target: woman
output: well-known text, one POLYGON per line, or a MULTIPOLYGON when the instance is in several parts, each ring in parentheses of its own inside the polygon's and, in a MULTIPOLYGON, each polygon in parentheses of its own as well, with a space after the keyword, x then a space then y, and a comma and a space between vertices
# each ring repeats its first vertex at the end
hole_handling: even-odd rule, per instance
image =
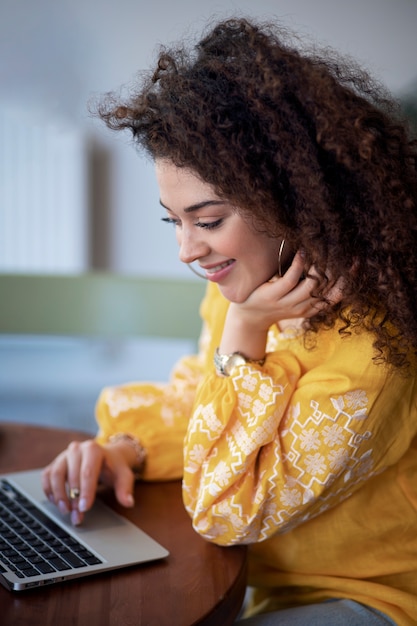
POLYGON ((198 534, 220 545, 250 544, 249 584, 254 588, 247 624, 415 624, 417 620, 417 426, 415 362, 417 343, 417 268, 416 149, 388 98, 362 71, 337 59, 296 50, 279 28, 233 19, 217 24, 193 50, 161 51, 156 68, 125 103, 109 97, 99 105, 99 114, 113 130, 130 129, 137 144, 154 159, 165 221, 174 225, 182 262, 195 263, 210 283, 201 310, 204 324, 198 356, 184 358, 175 368, 169 385, 133 384, 103 390, 97 405, 98 437, 84 444, 72 444, 44 470, 43 485, 47 495, 78 524, 92 504, 99 479, 113 486, 120 504, 133 507, 134 471, 151 480, 183 477, 183 499, 198 534))

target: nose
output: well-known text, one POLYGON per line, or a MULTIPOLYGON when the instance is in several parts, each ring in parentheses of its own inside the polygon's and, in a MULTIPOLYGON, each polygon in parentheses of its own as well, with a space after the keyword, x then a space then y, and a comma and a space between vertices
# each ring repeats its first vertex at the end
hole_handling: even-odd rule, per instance
POLYGON ((204 240, 204 238, 199 236, 194 228, 191 233, 187 228, 183 228, 178 235, 179 253, 179 258, 181 262, 188 264, 204 257, 209 253, 209 246, 204 240))

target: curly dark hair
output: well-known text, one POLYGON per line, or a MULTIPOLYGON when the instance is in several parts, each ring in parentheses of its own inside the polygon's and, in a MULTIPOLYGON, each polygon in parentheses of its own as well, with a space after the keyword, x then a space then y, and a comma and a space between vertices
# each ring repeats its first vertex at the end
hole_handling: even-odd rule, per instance
POLYGON ((284 236, 294 249, 304 249, 307 269, 313 263, 320 277, 314 295, 321 299, 331 276, 343 279, 343 300, 307 321, 310 336, 321 327, 333 327, 337 321, 343 334, 364 326, 375 335, 376 358, 399 367, 410 363, 417 351, 417 146, 406 121, 401 117, 399 105, 351 59, 343 59, 328 49, 321 53, 292 44, 294 36, 275 23, 262 24, 243 18, 232 18, 214 25, 197 44, 160 50, 155 71, 143 73, 136 90, 125 99, 108 93, 101 101, 96 112, 113 130, 131 129, 135 143, 154 159, 168 159, 177 166, 189 168, 253 220, 255 225, 275 236, 284 236))

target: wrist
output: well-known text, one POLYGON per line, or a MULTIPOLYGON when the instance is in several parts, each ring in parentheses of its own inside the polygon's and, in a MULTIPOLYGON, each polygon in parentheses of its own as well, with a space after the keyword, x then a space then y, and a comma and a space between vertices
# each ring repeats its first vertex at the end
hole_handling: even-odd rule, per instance
POLYGON ((128 433, 116 433, 108 437, 108 443, 113 446, 117 446, 125 451, 125 457, 131 469, 138 475, 142 475, 147 455, 146 450, 138 439, 128 433))
POLYGON ((276 321, 271 322, 270 320, 265 318, 265 311, 258 311, 247 307, 244 302, 242 304, 231 302, 227 311, 225 323, 230 322, 231 326, 238 327, 241 332, 245 332, 249 334, 258 334, 268 332, 270 326, 276 321))
POLYGON ((261 329, 258 327, 254 327, 242 319, 231 315, 227 316, 220 344, 218 349, 220 354, 231 354, 237 352, 242 353, 247 360, 257 361, 263 359, 265 356, 268 333, 268 329, 261 329))

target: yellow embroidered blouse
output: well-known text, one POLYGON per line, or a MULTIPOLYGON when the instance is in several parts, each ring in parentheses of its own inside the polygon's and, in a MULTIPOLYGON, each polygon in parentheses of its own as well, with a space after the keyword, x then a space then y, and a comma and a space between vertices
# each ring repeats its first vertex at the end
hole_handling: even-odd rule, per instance
POLYGON ((138 437, 149 452, 144 479, 155 480, 183 477, 183 499, 198 534, 220 545, 250 544, 249 584, 256 587, 253 612, 276 609, 334 598, 350 598, 383 611, 401 626, 417 624, 417 380, 400 375, 386 366, 373 364, 372 338, 364 332, 341 338, 336 330, 320 332, 315 349, 306 349, 301 334, 270 328, 265 365, 241 365, 231 377, 223 378, 214 373, 213 354, 220 340, 228 304, 215 285, 210 283, 201 310, 204 323, 198 355, 182 359, 177 365, 168 384, 134 383, 103 390, 97 404, 98 441, 104 442, 115 432, 128 432, 138 437))

